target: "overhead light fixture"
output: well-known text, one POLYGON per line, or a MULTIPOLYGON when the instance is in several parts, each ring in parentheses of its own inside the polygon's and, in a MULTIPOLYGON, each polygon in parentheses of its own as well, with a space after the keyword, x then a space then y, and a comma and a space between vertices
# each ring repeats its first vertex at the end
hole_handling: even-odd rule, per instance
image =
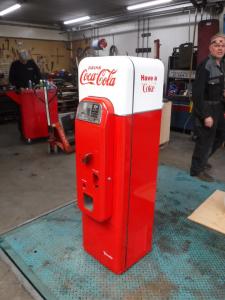
MULTIPOLYGON (((91 26, 100 24, 101 26, 101 23, 106 23, 107 25, 107 23, 112 21, 116 19, 113 17, 109 18, 102 19, 96 20, 94 20, 90 22, 85 23, 85 25, 81 27, 84 28, 84 26, 89 26, 89 27, 91 26)), ((77 28, 75 27, 70 28, 73 30, 71 31, 77 31, 77 28)))
POLYGON ((106 23, 111 21, 115 19, 112 17, 111 18, 107 18, 98 20, 94 20, 94 21, 87 23, 90 25, 98 24, 102 23, 106 23))
POLYGON ((159 8, 158 8, 151 10, 151 13, 164 12, 164 11, 166 12, 178 9, 182 9, 193 8, 193 7, 192 3, 189 3, 185 4, 180 4, 172 6, 171 6, 164 8, 163 7, 159 8))
POLYGON ((146 2, 134 5, 128 6, 127 5, 127 10, 136 10, 149 7, 158 5, 165 4, 173 1, 171 0, 156 0, 154 1, 146 2))
POLYGON ((89 16, 86 16, 82 17, 66 21, 62 22, 66 25, 76 23, 82 22, 90 19, 90 17, 89 16))
POLYGON ((12 6, 11 6, 8 8, 4 10, 0 11, 0 16, 3 16, 12 12, 20 8, 21 6, 21 4, 16 4, 12 6))

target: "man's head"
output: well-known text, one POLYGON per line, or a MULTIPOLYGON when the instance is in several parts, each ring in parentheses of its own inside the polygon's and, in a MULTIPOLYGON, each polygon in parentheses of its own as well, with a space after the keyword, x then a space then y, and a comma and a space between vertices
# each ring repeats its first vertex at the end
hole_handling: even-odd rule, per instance
POLYGON ((222 59, 225 54, 225 35, 221 34, 215 34, 210 40, 209 50, 211 55, 217 59, 222 59))
POLYGON ((25 49, 21 49, 23 50, 19 50, 18 55, 19 53, 19 58, 22 63, 26 63, 29 59, 30 57, 28 51, 25 49))

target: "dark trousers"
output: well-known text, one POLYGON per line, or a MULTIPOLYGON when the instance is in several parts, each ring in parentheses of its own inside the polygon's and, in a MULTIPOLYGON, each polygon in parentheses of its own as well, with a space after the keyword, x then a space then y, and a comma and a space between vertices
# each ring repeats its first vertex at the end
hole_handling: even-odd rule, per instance
POLYGON ((209 128, 204 126, 204 121, 199 119, 198 117, 195 117, 195 129, 197 137, 198 137, 195 143, 195 146, 192 158, 190 173, 191 175, 195 176, 204 170, 206 164, 209 158, 222 144, 225 140, 225 122, 223 108, 221 103, 211 106, 212 115, 214 122, 213 127, 209 128))

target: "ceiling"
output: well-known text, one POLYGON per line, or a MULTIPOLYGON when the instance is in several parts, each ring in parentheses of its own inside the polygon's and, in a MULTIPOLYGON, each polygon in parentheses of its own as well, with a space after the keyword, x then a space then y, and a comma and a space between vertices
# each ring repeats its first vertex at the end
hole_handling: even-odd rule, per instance
POLYGON ((126 6, 139 3, 145 2, 150 0, 43 0, 0 0, 0 11, 8 7, 17 3, 22 3, 22 7, 18 10, 12 13, 2 17, 0 17, 0 23, 5 24, 21 24, 19 23, 34 24, 43 27, 63 29, 63 30, 71 28, 71 25, 66 27, 63 25, 63 21, 88 15, 91 17, 91 21, 103 20, 103 24, 106 18, 112 17, 111 21, 121 20, 125 20, 151 13, 151 11, 160 8, 170 8, 170 12, 173 5, 175 10, 177 6, 181 6, 189 3, 193 9, 197 6, 206 5, 214 6, 218 4, 224 6, 224 0, 201 0, 203 1, 195 0, 175 0, 171 3, 158 6, 154 6, 151 10, 134 12, 129 12, 126 10, 126 6))

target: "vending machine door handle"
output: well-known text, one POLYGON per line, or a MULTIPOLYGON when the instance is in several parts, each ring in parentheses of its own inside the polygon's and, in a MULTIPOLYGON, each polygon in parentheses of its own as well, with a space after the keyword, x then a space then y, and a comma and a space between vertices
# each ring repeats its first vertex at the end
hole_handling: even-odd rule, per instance
POLYGON ((92 153, 86 153, 82 158, 82 162, 87 165, 88 164, 91 162, 93 156, 92 153))
POLYGON ((93 182, 96 188, 100 187, 99 186, 99 171, 95 169, 92 169, 93 178, 93 182))

